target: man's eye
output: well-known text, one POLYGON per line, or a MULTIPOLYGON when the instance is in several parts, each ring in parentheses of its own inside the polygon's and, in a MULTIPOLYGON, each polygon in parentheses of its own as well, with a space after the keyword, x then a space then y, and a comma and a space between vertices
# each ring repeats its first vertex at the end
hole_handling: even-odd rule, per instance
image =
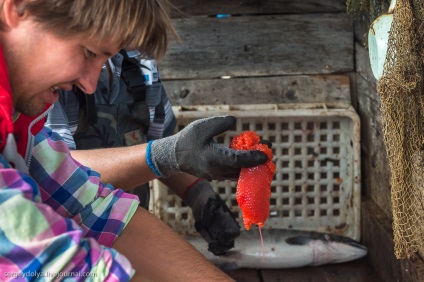
POLYGON ((96 54, 91 51, 87 49, 85 49, 86 51, 87 56, 92 58, 96 58, 98 56, 96 54))

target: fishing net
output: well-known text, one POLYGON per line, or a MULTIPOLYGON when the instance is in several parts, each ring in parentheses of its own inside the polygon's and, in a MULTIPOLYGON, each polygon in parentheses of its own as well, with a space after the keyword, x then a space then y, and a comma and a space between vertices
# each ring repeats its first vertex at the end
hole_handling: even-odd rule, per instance
POLYGON ((378 83, 378 90, 381 100, 382 123, 385 143, 391 174, 391 191, 395 253, 397 258, 408 258, 414 253, 418 251, 422 254, 424 237, 423 228, 424 222, 423 218, 424 156, 424 97, 423 66, 424 50, 423 46, 424 18, 424 0, 397 0, 392 26, 389 34, 388 49, 382 77, 378 83))

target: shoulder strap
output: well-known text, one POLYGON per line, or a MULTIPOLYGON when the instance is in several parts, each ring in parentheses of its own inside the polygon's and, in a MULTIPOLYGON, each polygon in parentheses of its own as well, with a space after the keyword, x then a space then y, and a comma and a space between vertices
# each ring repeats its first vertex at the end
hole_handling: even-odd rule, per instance
POLYGON ((80 109, 81 114, 84 115, 85 118, 89 124, 93 124, 97 122, 97 113, 95 105, 95 99, 94 95, 88 95, 82 91, 82 90, 75 86, 74 85, 73 92, 77 97, 79 101, 80 109))
POLYGON ((125 49, 122 49, 120 52, 124 58, 122 64, 122 71, 121 76, 127 86, 128 91, 133 95, 135 100, 140 101, 145 101, 146 92, 145 87, 146 89, 146 84, 140 68, 142 67, 137 59, 129 56, 125 49))

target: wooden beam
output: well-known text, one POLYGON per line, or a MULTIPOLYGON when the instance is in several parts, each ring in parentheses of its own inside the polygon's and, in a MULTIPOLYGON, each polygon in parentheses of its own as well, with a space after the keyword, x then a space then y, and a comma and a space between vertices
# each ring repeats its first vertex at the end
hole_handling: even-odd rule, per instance
POLYGON ((383 210, 387 217, 392 218, 391 203, 390 176, 390 172, 389 163, 387 159, 385 146, 383 137, 381 115, 381 103, 380 98, 377 92, 377 82, 373 76, 370 65, 368 52, 358 44, 356 44, 357 85, 358 97, 358 113, 361 119, 361 142, 363 174, 363 184, 366 196, 372 198, 375 203, 383 210))
POLYGON ((290 103, 329 103, 340 102, 351 103, 349 81, 349 77, 344 75, 317 75, 313 76, 292 76, 262 77, 223 79, 185 80, 178 80, 164 81, 164 85, 172 105, 185 105, 242 104, 290 103))
MULTIPOLYGON (((216 0, 212 1, 202 0, 171 0, 172 4, 179 9, 179 11, 187 15, 193 16, 204 15, 231 14, 276 14, 311 13, 334 12, 345 12, 346 8, 345 1, 335 0, 243 0, 239 1, 223 0, 216 0)), ((179 16, 179 13, 174 13, 174 16, 179 16)))
POLYGON ((164 59, 160 62, 162 79, 210 78, 215 78, 223 76, 248 77, 255 76, 268 76, 302 74, 323 74, 349 72, 354 70, 354 63, 353 26, 351 18, 345 14, 306 14, 301 15, 251 16, 233 17, 220 19, 214 18, 189 18, 173 20, 182 40, 181 44, 172 42, 164 59))

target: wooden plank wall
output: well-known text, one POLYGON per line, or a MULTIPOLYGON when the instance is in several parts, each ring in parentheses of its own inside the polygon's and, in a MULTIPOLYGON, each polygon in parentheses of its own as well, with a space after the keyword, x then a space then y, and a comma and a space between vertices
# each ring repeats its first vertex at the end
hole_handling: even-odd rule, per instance
POLYGON ((344 2, 337 0, 310 0, 306 1, 286 0, 262 1, 217 1, 173 0, 172 2, 182 13, 174 13, 174 23, 181 37, 181 43, 172 43, 165 58, 160 64, 161 76, 173 105, 240 104, 302 102, 350 102, 350 80, 346 73, 353 72, 354 68, 353 24, 351 18, 346 16, 344 2), (216 14, 225 14, 230 16, 217 19, 216 14), (226 76, 233 79, 220 79, 226 76))

